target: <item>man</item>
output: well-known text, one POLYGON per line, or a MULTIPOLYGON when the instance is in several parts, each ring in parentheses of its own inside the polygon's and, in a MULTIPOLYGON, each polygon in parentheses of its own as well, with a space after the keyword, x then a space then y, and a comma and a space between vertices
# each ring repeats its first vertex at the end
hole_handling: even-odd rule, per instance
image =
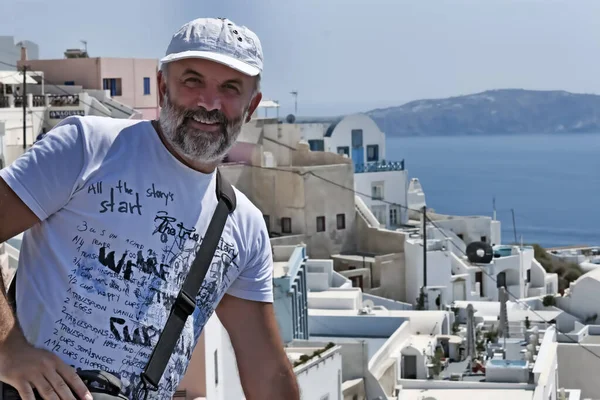
MULTIPOLYGON (((162 107, 158 123, 93 117, 67 118, 11 165, 0 172, 0 243, 21 232, 25 231, 16 280, 16 317, 4 296, 0 294, 0 380, 17 389, 23 399, 33 399, 34 388, 45 399, 74 399, 69 386, 80 399, 90 395, 73 368, 100 369, 120 376, 127 398, 139 396, 140 378, 194 256, 193 251, 205 232, 217 204, 215 191, 216 167, 234 143, 244 122, 248 122, 261 100, 260 83, 262 52, 258 36, 226 19, 197 19, 183 26, 172 38, 158 75, 159 95, 162 107)), ((230 337, 236 356, 242 385, 247 399, 299 399, 295 376, 280 341, 272 304, 272 256, 268 234, 260 211, 237 189, 237 208, 229 215, 220 243, 197 299, 195 312, 187 322, 160 383, 159 393, 149 392, 158 399, 170 398, 178 386, 200 333, 214 308, 230 337)))

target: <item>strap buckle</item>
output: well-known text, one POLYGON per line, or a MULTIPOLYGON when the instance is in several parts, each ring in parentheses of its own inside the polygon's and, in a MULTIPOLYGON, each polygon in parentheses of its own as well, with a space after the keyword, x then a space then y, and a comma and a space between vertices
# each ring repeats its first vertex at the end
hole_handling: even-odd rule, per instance
POLYGON ((182 289, 179 293, 175 301, 174 306, 174 312, 185 317, 184 319, 193 314, 196 307, 196 303, 194 299, 190 296, 182 289))

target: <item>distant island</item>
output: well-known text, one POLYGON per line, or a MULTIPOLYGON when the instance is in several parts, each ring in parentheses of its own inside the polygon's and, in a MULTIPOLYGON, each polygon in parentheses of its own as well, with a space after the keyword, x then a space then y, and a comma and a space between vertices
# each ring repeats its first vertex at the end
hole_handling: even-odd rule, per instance
POLYGON ((566 133, 600 132, 600 95, 576 94, 563 91, 538 91, 518 89, 501 89, 487 91, 480 93, 442 99, 430 99, 413 101, 401 106, 373 110, 366 112, 388 136, 469 135, 541 133, 545 134, 566 133))

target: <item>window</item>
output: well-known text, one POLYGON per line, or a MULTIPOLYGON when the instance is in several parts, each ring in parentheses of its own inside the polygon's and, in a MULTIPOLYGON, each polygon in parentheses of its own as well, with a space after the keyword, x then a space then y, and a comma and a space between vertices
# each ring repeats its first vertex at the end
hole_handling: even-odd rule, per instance
POLYGON ((368 145, 367 148, 367 161, 370 162, 374 162, 379 160, 378 145, 368 145))
POLYGON ((457 235, 460 239, 464 241, 464 235, 462 234, 457 234, 457 235))
POLYGON ((384 196, 384 183, 382 182, 373 182, 372 185, 371 196, 373 200, 383 200, 384 196))
POLYGON ((143 78, 144 88, 144 95, 149 95, 151 94, 150 83, 150 79, 149 77, 145 77, 143 78))
POLYGON ((215 350, 214 353, 214 364, 215 382, 216 386, 219 382, 219 375, 218 370, 219 372, 218 363, 218 350, 215 350))
POLYGON ((487 242, 487 236, 481 236, 480 239, 481 242, 487 242))
POLYGON ((75 82, 74 84, 74 81, 66 81, 65 80, 64 85, 69 86, 74 86, 75 82))
POLYGON ((362 147, 363 145, 363 130, 361 129, 354 129, 351 131, 351 135, 352 147, 362 147))
POLYGON ((371 206, 371 210, 376 218, 379 222, 381 224, 386 225, 387 221, 386 220, 386 214, 387 210, 385 205, 378 205, 374 206, 371 206))
POLYGON ((336 218, 337 220, 337 228, 338 230, 345 229, 345 214, 337 214, 336 218))
POLYGON ((349 147, 347 146, 339 146, 341 147, 337 147, 337 153, 341 155, 345 155, 349 156, 349 147))
POLYGON ((529 283, 531 282, 531 269, 529 269, 525 272, 527 272, 527 278, 526 282, 529 283))
POLYGON ((112 97, 117 96, 121 96, 122 94, 122 87, 121 78, 104 78, 103 81, 103 89, 105 90, 109 90, 112 97))
POLYGON ((270 216, 268 215, 263 215, 264 220, 268 231, 270 231, 270 216))
POLYGON ((389 212, 390 220, 390 225, 394 226, 399 225, 400 215, 400 210, 398 206, 390 206, 389 212))
POLYGON ((311 151, 324 151, 324 140, 320 139, 313 139, 308 141, 309 142, 309 146, 311 151))
POLYGON ((283 217, 285 218, 281 218, 282 233, 290 233, 292 232, 291 223, 291 218, 283 217))
POLYGON ((325 227, 325 217, 323 216, 318 216, 316 220, 317 224, 317 232, 323 232, 326 230, 325 227))

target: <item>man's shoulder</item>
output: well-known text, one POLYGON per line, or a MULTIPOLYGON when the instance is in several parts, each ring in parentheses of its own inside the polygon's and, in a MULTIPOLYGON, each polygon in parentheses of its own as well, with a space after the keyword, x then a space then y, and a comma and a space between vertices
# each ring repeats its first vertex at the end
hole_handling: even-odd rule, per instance
POLYGON ((236 199, 236 207, 234 211, 233 215, 245 223, 252 222, 258 219, 262 221, 263 220, 262 213, 256 205, 242 192, 236 187, 232 184, 235 193, 236 199))
POLYGON ((72 125, 77 126, 85 136, 93 135, 100 138, 105 137, 115 137, 128 128, 137 126, 141 124, 146 124, 150 121, 144 120, 135 120, 114 118, 110 117, 94 116, 71 116, 60 122, 57 126, 72 125))
POLYGON ((235 224, 240 231, 244 233, 247 238, 257 237, 266 226, 264 220, 263 214, 257 206, 242 192, 233 185, 232 184, 236 197, 236 208, 232 215, 235 224))

